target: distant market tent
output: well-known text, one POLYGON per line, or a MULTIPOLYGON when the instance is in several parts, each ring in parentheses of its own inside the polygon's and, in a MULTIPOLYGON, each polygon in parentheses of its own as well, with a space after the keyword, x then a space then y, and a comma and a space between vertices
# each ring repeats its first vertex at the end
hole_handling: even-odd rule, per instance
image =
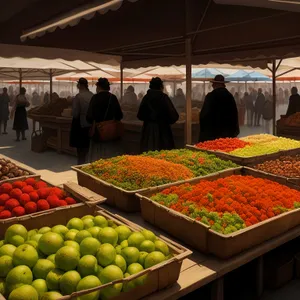
POLYGON ((203 69, 194 69, 192 73, 192 76, 193 80, 201 80, 206 81, 214 78, 215 76, 220 74, 224 76, 225 76, 229 75, 223 70, 218 69, 214 68, 207 68, 203 69))
POLYGON ((230 81, 245 82, 269 82, 273 80, 269 77, 256 71, 251 72, 243 70, 240 70, 235 73, 231 75, 227 76, 226 75, 226 80, 230 81))

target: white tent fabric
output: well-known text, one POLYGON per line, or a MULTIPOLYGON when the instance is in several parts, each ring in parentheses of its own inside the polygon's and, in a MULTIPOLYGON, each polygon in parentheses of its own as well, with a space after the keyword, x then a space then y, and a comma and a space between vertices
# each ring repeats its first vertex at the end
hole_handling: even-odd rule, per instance
MULTIPOLYGON (((70 70, 72 69, 85 70, 96 69, 100 67, 111 66, 119 66, 121 59, 119 56, 100 54, 82 51, 53 48, 37 47, 20 45, 0 44, 0 59, 15 59, 17 64, 24 63, 23 68, 39 68, 46 69, 53 68, 70 70), (45 64, 45 60, 51 60, 51 64, 45 64), (33 60, 34 58, 37 65, 33 65, 33 60)), ((4 66, 12 67, 11 62, 13 61, 3 61, 6 65, 4 66)))
MULTIPOLYGON (((49 80, 50 73, 50 69, 53 76, 58 76, 67 73, 85 71, 102 72, 98 70, 110 69, 112 66, 116 68, 120 65, 120 57, 86 52, 82 51, 69 50, 53 48, 35 47, 14 45, 0 44, 0 80, 14 80, 20 78, 20 72, 22 72, 22 79, 29 80, 49 80)), ((103 72, 103 77, 111 73, 107 73, 103 72)))

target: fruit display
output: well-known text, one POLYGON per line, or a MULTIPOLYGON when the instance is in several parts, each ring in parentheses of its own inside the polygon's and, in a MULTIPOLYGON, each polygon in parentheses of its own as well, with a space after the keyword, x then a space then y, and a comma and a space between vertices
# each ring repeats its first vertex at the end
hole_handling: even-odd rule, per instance
POLYGON ((137 190, 161 185, 173 182, 190 179, 198 176, 202 176, 222 170, 237 167, 234 163, 221 160, 212 155, 210 155, 200 152, 197 153, 189 150, 182 149, 178 150, 149 152, 139 156, 121 156, 108 159, 102 159, 82 168, 81 170, 102 180, 129 191, 137 190))
POLYGON ((279 137, 272 136, 272 135, 263 134, 261 135, 255 135, 246 137, 241 139, 237 138, 233 138, 219 139, 205 142, 194 145, 200 149, 207 150, 218 151, 230 154, 230 155, 244 158, 276 153, 282 151, 295 149, 300 147, 300 141, 295 140, 287 138, 279 137))
POLYGON ((29 116, 34 115, 40 115, 55 116, 60 117, 64 110, 65 109, 69 108, 70 104, 67 99, 63 98, 59 98, 59 96, 55 93, 53 93, 51 102, 50 103, 41 105, 42 106, 35 107, 29 110, 28 113, 29 116))
POLYGON ((76 299, 86 299, 90 300, 103 299, 108 299, 143 285, 147 282, 147 274, 143 275, 125 283, 116 283, 105 288, 100 287, 105 284, 130 277, 167 260, 173 256, 165 242, 159 239, 150 231, 144 229, 138 232, 134 232, 128 227, 124 225, 118 225, 101 215, 87 215, 81 218, 71 218, 67 224, 35 229, 28 231, 22 224, 14 224, 6 230, 4 238, 0 243, 0 293, 4 295, 10 300, 24 299, 24 293, 26 293, 26 299, 37 300, 58 299, 63 296, 77 292, 81 292, 76 299), (100 288, 87 294, 83 291, 98 287, 100 288))
POLYGON ((202 223, 207 225, 213 230, 219 233, 225 234, 229 234, 292 210, 300 207, 300 192, 266 179, 258 178, 251 176, 234 175, 212 181, 208 181, 204 180, 195 185, 185 184, 168 188, 159 193, 152 196, 151 200, 183 214, 202 223))
POLYGON ((235 150, 236 149, 244 148, 246 146, 251 144, 246 142, 245 142, 237 138, 220 138, 220 139, 209 141, 207 141, 196 144, 196 147, 205 150, 219 151, 229 153, 235 150))
POLYGON ((235 168, 238 166, 230 161, 225 161, 218 158, 214 155, 203 152, 196 152, 191 150, 185 149, 174 150, 154 151, 142 154, 143 156, 152 157, 159 159, 165 160, 170 162, 183 165, 189 169, 193 172, 194 177, 203 176, 207 175, 227 169, 231 168, 235 168))
POLYGON ((30 175, 31 174, 27 171, 20 168, 14 163, 9 160, 10 159, 0 158, 0 181, 3 180, 7 180, 13 178, 30 175))
POLYGON ((10 183, 4 183, 0 185, 0 219, 7 219, 13 217, 19 217, 25 215, 47 210, 53 208, 70 205, 77 203, 73 198, 68 196, 63 190, 57 187, 49 187, 47 183, 33 178, 28 178, 22 181, 21 180, 10 183))
POLYGON ((300 113, 298 112, 286 118, 281 118, 279 122, 280 125, 286 126, 299 127, 300 125, 300 113))
POLYGON ((300 178, 300 155, 295 155, 297 156, 283 156, 275 160, 273 160, 267 161, 261 164, 256 165, 254 168, 264 172, 268 173, 289 178, 300 178))

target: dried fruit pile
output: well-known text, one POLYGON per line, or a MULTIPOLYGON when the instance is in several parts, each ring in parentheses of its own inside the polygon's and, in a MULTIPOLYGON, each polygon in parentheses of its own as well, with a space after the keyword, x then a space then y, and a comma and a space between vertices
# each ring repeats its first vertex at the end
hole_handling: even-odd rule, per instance
POLYGON ((0 161, 0 180, 5 180, 9 179, 23 176, 30 175, 29 172, 25 171, 21 169, 9 160, 7 159, 1 158, 0 161))
POLYGON ((130 228, 124 225, 120 226, 100 215, 94 216, 88 215, 81 218, 73 218, 65 225, 56 225, 52 228, 44 227, 28 231, 22 224, 14 224, 7 229, 3 238, 0 242, 0 293, 8 299, 46 300, 59 299, 65 294, 69 300, 72 293, 85 291, 89 289, 97 288, 92 292, 74 298, 84 300, 108 299, 117 297, 123 292, 127 292, 145 284, 147 280, 147 274, 131 280, 132 276, 154 266, 164 262, 173 256, 167 244, 158 238, 150 231, 145 229, 138 232, 132 232, 130 228), (103 285, 117 280, 120 282, 101 289, 103 285), (124 284, 119 281, 124 278, 130 278, 124 284))
POLYGON ((235 175, 213 181, 202 181, 195 185, 186 184, 169 188, 151 197, 151 199, 176 211, 180 212, 209 226, 214 230, 221 233, 228 234, 268 219, 280 214, 300 207, 300 192, 266 179, 258 178, 247 176, 235 175))
POLYGON ((256 165, 254 168, 265 172, 268 173, 285 177, 292 178, 300 178, 300 155, 296 155, 298 156, 283 156, 278 159, 264 162, 264 163, 256 165))
POLYGON ((24 215, 46 210, 57 207, 71 205, 77 203, 73 198, 67 196, 67 195, 62 189, 55 187, 49 187, 44 181, 37 181, 33 178, 29 178, 24 181, 16 181, 12 183, 3 183, 0 187, 0 219, 5 219, 13 217, 23 216, 24 215))
POLYGON ((261 135, 255 135, 240 139, 237 138, 219 139, 198 144, 195 146, 201 149, 225 152, 231 155, 241 157, 252 157, 275 153, 280 151, 289 150, 293 149, 300 148, 300 141, 290 139, 281 137, 277 137, 270 135, 263 134, 261 135))

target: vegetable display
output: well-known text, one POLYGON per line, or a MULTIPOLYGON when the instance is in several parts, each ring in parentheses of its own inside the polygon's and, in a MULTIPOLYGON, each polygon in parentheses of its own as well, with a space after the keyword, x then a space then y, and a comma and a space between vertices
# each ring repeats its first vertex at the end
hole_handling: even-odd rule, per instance
POLYGON ((282 176, 290 178, 300 178, 300 155, 295 155, 297 156, 283 156, 275 160, 267 161, 261 164, 256 165, 254 168, 259 170, 262 171, 276 175, 282 176))
POLYGON ((232 233, 273 217, 280 214, 300 207, 300 192, 266 179, 258 178, 247 176, 234 175, 227 177, 212 181, 208 181, 204 180, 195 185, 185 184, 169 188, 151 197, 152 200, 167 207, 199 221, 211 227, 211 229, 220 233, 227 234, 232 233))
POLYGON ((208 175, 209 174, 231 168, 235 168, 238 166, 230 161, 226 161, 222 160, 211 154, 208 154, 204 152, 196 152, 191 150, 183 149, 178 150, 162 151, 156 151, 145 153, 142 155, 156 158, 183 165, 192 171, 195 177, 208 175))
POLYGON ((120 187, 126 190, 133 190, 166 184, 172 182, 193 178, 193 173, 185 166, 149 157, 135 156, 130 156, 126 155, 107 159, 102 159, 82 168, 84 172, 88 173, 116 186, 120 187))
POLYGON ((200 149, 218 151, 227 153, 233 156, 242 157, 251 157, 258 156, 275 153, 280 151, 289 150, 293 149, 300 148, 300 141, 290 139, 281 137, 277 137, 270 135, 265 134, 261 135, 255 135, 240 139, 236 138, 216 139, 218 140, 209 141, 197 144, 195 146, 200 149))
POLYGON ((70 197, 61 189, 57 187, 49 187, 44 181, 37 181, 33 178, 29 178, 23 181, 16 181, 12 183, 4 183, 0 185, 0 219, 7 219, 13 217, 17 217, 53 208, 70 205, 77 203, 74 199, 70 197))
POLYGON ((227 162, 217 158, 213 155, 183 149, 179 150, 149 152, 139 156, 121 156, 108 159, 102 159, 82 168, 81 170, 102 180, 124 189, 130 191, 167 184, 173 182, 190 179, 198 176, 202 176, 226 169, 237 167, 235 164, 229 161, 227 162))
POLYGON ((15 164, 11 162, 11 161, 7 159, 1 158, 0 161, 0 180, 5 180, 18 177, 30 175, 28 171, 25 171, 21 169, 15 164))
POLYGON ((279 122, 280 125, 296 127, 299 127, 300 125, 300 113, 298 112, 286 118, 281 118, 279 122))
MULTIPOLYGON (((94 216, 88 215, 81 218, 73 218, 65 225, 57 225, 53 227, 44 227, 28 231, 22 224, 15 224, 9 227, 5 233, 4 239, 0 241, 0 294, 4 295, 9 299, 23 299, 40 300, 58 299, 65 295, 70 295, 75 292, 81 292, 88 289, 100 287, 102 285, 134 275, 163 262, 172 257, 168 245, 163 241, 159 239, 150 231, 145 229, 139 232, 132 232, 130 228, 124 225, 118 226, 112 221, 100 215, 94 216)), ((125 283, 117 283, 110 286, 75 298, 94 300, 111 298, 145 284, 147 280, 147 275, 143 275, 125 283)))

